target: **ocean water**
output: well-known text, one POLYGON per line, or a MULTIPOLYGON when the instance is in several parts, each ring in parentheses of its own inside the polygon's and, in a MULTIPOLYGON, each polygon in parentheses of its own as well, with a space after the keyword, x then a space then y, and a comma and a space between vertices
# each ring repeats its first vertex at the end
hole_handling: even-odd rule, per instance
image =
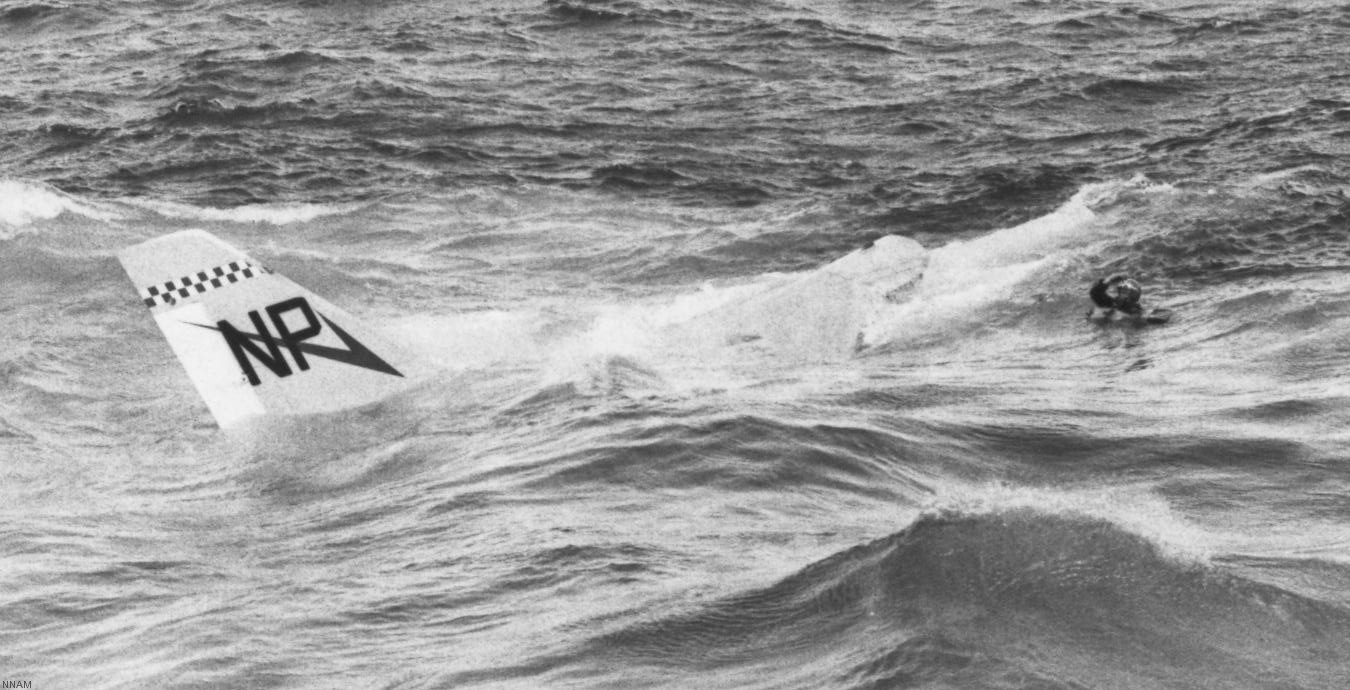
POLYGON ((878 0, 465 0, 461 2, 0 0, 0 501, 0 680, 45 688, 1350 688, 1350 367, 1350 7, 1346 3, 878 0), (359 410, 223 432, 217 429, 114 258, 121 247, 192 226, 212 232, 411 346, 436 372, 408 393, 359 410), (915 239, 929 251, 923 279, 894 301, 809 293, 779 319, 781 338, 738 343, 707 336, 709 322, 891 233, 915 239), (1086 322, 1088 284, 1110 272, 1130 272, 1174 320, 1157 328, 1086 322), (837 333, 841 312, 868 314, 860 332, 837 333))

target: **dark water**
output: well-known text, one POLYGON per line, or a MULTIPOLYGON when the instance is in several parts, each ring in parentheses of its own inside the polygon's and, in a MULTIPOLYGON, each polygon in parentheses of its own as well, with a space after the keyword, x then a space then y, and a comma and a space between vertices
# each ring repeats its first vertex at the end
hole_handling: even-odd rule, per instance
MULTIPOLYGON (((0 552, 0 677, 44 688, 538 688, 1343 688, 1350 684, 1350 340, 1350 165, 1350 8, 1342 3, 880 2, 311 2, 0 2, 0 552), (407 342, 444 373, 377 407, 228 435, 217 430, 113 257, 120 247, 184 227, 204 227, 407 342), (670 335, 696 314, 755 295, 889 233, 917 238, 931 253, 923 283, 903 303, 874 307, 861 352, 713 346, 670 335), (1085 323, 1087 284, 1113 271, 1131 272, 1176 318, 1156 329, 1085 323)), ((836 307, 806 298, 803 316, 836 307)))

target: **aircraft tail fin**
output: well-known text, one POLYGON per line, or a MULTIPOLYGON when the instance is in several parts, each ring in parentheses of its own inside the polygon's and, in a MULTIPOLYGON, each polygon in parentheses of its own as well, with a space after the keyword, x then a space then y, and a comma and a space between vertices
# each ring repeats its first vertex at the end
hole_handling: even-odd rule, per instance
POLYGON ((329 302, 268 269, 239 250, 203 230, 187 230, 162 236, 122 250, 118 258, 218 424, 225 429, 252 417, 330 412, 370 403, 409 387, 422 370, 410 353, 329 302))

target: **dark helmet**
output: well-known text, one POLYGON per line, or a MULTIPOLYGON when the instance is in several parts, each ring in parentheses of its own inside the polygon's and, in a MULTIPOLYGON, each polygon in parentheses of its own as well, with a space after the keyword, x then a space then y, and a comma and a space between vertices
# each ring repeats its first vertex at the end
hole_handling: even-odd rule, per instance
POLYGON ((1089 291, 1089 295, 1094 303, 1099 307, 1110 309, 1116 309, 1130 313, 1140 312, 1139 302, 1142 295, 1142 289, 1138 282, 1123 274, 1117 274, 1105 279, 1099 279, 1089 291))

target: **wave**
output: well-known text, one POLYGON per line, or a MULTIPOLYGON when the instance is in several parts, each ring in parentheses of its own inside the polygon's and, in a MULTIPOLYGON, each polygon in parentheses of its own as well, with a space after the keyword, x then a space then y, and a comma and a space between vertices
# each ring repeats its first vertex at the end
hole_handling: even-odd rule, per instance
POLYGON ((13 6, 0 14, 0 21, 11 23, 23 23, 59 14, 63 8, 51 5, 41 4, 13 6))
POLYGON ((1159 81, 1121 78, 1104 78, 1085 86, 1082 91, 1088 97, 1105 100, 1119 99, 1132 103, 1156 103, 1185 94, 1190 89, 1188 84, 1174 80, 1159 81))
POLYGON ((689 613, 634 625, 594 640, 588 652, 604 660, 746 679, 745 667, 763 674, 747 686, 774 686, 774 668, 821 674, 815 681, 838 687, 874 687, 919 682, 986 688, 1014 676, 1038 679, 1050 687, 1155 687, 1160 686, 1249 687, 1255 678, 1265 687, 1338 687, 1350 680, 1350 611, 1232 575, 1213 565, 1176 558, 1155 542, 1101 517, 1020 508, 979 513, 949 511, 926 514, 903 531, 819 561, 770 587, 720 600, 689 613))
POLYGON ((232 125, 273 124, 279 121, 298 118, 309 112, 304 106, 296 103, 278 102, 256 105, 227 105, 220 97, 187 96, 177 100, 157 119, 161 122, 173 126, 197 126, 205 124, 232 125))
POLYGON ((604 5, 631 10, 633 6, 628 3, 573 3, 560 0, 548 0, 547 5, 550 14, 560 19, 582 23, 594 23, 619 21, 629 18, 629 13, 617 9, 610 9, 604 5))
POLYGON ((1163 14, 1129 8, 1122 8, 1116 12, 1091 14, 1059 20, 1050 25, 1053 32, 1062 38, 1102 40, 1111 40, 1154 31, 1169 30, 1182 25, 1181 21, 1163 14))
POLYGON ((617 24, 633 26, 686 23, 696 15, 683 10, 645 7, 637 3, 624 0, 545 0, 548 15, 558 22, 558 27, 565 27, 573 25, 590 26, 617 24))
MULTIPOLYGON (((606 435, 601 445, 552 459, 545 474, 533 482, 536 487, 570 491, 579 486, 604 486, 695 491, 755 492, 766 491, 804 496, 871 497, 894 504, 911 504, 930 493, 921 466, 937 465, 933 455, 906 445, 901 437, 883 431, 839 424, 795 423, 761 416, 739 415, 671 423, 654 420, 632 431, 606 435), (898 458, 915 467, 902 465, 898 458)), ((503 421, 533 413, 531 405, 556 406, 577 394, 573 388, 558 388, 532 397, 504 412, 503 421)), ((637 412, 630 406, 586 410, 585 425, 602 429, 653 413, 637 412)), ((642 385, 642 371, 625 370, 623 364, 615 364, 611 377, 627 376, 642 385)), ((568 426, 574 429, 582 423, 574 420, 568 426)))
POLYGON ((119 216, 104 205, 80 199, 44 183, 11 179, 0 179, 0 239, 6 239, 22 228, 26 228, 39 221, 51 220, 67 214, 105 222, 112 221, 119 216), (7 226, 10 232, 7 237, 5 231, 7 226))
POLYGON ((0 11, 0 30, 21 31, 22 33, 12 33, 6 38, 15 37, 21 41, 36 33, 63 32, 73 29, 97 26, 114 14, 109 8, 99 6, 38 3, 18 3, 0 11))

